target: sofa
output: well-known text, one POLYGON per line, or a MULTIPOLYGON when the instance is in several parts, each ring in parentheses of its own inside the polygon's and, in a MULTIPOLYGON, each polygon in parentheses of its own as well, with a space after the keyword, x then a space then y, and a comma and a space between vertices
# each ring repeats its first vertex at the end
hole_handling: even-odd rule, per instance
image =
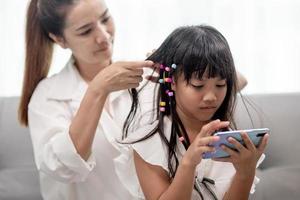
MULTIPOLYGON (((291 200, 300 199, 300 156, 298 155, 300 152, 300 132, 297 125, 300 121, 300 106, 298 106, 300 99, 300 93, 288 93, 284 94, 257 94, 247 95, 242 98, 238 98, 238 102, 235 116, 238 128, 244 129, 251 128, 267 127, 271 130, 270 135, 270 140, 266 152, 266 158, 260 167, 257 173, 260 178, 260 182, 256 188, 256 192, 249 198, 260 200, 291 200), (250 113, 251 118, 247 114, 250 113), (245 108, 244 103, 247 105, 245 108)), ((17 121, 17 110, 19 99, 18 97, 2 97, 0 100, 0 200, 38 200, 42 199, 40 192, 38 173, 34 163, 32 146, 28 129, 20 126, 17 121)))

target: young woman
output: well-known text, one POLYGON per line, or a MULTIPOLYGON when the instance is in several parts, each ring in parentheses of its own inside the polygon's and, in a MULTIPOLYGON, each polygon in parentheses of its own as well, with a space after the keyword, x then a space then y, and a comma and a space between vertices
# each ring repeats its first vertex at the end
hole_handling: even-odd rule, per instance
POLYGON ((122 125, 129 111, 128 107, 131 103, 130 95, 126 89, 137 87, 142 80, 143 67, 151 67, 153 63, 149 61, 119 62, 111 62, 115 29, 113 20, 106 5, 104 0, 31 0, 28 8, 26 34, 26 61, 24 83, 19 113, 21 122, 25 125, 29 125, 34 149, 35 161, 40 174, 40 180, 42 195, 45 200, 63 200, 70 199, 74 200, 113 199, 134 199, 120 183, 114 170, 113 158, 118 155, 118 149, 110 142, 121 136, 122 125), (62 71, 56 75, 46 79, 52 57, 54 43, 72 51, 72 56, 62 71))
POLYGON ((222 147, 231 157, 216 160, 202 159, 202 154, 216 150, 208 145, 220 139, 212 134, 218 130, 234 128, 233 113, 237 88, 237 79, 233 59, 226 39, 215 28, 208 26, 188 26, 176 29, 148 59, 158 64, 160 71, 160 83, 157 96, 156 119, 151 125, 140 127, 133 133, 128 134, 128 130, 132 130, 132 125, 139 95, 133 95, 134 102, 132 110, 125 125, 124 138, 128 135, 124 143, 131 144, 123 146, 123 154, 116 159, 118 175, 132 195, 138 198, 151 200, 216 199, 234 199, 239 200, 248 199, 250 191, 254 193, 254 184, 259 181, 255 176, 256 167, 264 158, 263 152, 266 146, 268 135, 264 137, 257 149, 247 135, 243 133, 244 146, 234 139, 229 137, 229 142, 236 146, 237 152, 224 146, 222 147))

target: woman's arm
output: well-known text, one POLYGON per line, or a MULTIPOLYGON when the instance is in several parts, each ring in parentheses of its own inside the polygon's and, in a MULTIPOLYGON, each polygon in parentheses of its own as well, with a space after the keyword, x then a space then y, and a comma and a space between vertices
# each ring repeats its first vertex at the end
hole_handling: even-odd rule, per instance
POLYGON ((242 74, 238 71, 237 72, 237 87, 238 91, 240 91, 246 86, 248 82, 244 75, 242 74))
POLYGON ((71 138, 78 153, 84 160, 88 159, 91 153, 91 149, 94 137, 103 108, 108 94, 103 92, 99 94, 92 90, 93 89, 88 88, 86 93, 81 103, 77 113, 73 119, 69 129, 69 133, 71 138))
POLYGON ((114 63, 100 71, 90 83, 86 93, 75 116, 72 121, 70 127, 69 133, 71 138, 78 153, 84 160, 88 159, 91 153, 91 149, 95 134, 98 124, 106 99, 110 92, 126 89, 138 87, 140 82, 142 81, 143 67, 152 67, 153 63, 152 61, 139 61, 135 62, 118 62, 114 63))

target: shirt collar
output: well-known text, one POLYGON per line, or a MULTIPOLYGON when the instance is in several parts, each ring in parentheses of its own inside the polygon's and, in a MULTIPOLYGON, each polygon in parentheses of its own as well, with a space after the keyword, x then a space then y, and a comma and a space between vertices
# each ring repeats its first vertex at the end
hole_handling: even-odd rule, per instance
POLYGON ((87 83, 83 80, 74 64, 74 62, 75 62, 73 57, 71 57, 63 69, 57 74, 52 77, 53 81, 53 86, 50 90, 48 94, 48 98, 58 100, 70 100, 75 99, 79 97, 79 93, 86 89, 87 87, 87 83))

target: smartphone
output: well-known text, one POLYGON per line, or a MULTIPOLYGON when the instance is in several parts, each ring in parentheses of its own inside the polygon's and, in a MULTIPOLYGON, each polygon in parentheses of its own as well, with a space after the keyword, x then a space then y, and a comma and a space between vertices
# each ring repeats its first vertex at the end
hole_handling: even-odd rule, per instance
POLYGON ((205 159, 214 158, 218 158, 229 157, 229 154, 222 150, 221 145, 225 145, 230 148, 236 150, 235 146, 228 142, 227 138, 232 137, 234 138, 242 144, 245 145, 243 140, 241 137, 241 132, 246 132, 253 143, 256 147, 260 144, 260 142, 265 134, 270 132, 268 128, 261 128, 259 129, 237 130, 233 131, 216 132, 214 135, 220 137, 219 141, 216 142, 211 144, 210 146, 214 146, 216 150, 215 152, 206 152, 201 156, 205 159))

